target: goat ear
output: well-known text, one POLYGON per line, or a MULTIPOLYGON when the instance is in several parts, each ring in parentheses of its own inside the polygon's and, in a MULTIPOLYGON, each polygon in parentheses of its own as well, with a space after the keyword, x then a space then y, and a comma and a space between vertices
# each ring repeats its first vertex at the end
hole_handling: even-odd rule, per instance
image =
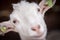
POLYGON ((40 9, 40 13, 43 14, 44 17, 45 12, 49 9, 55 4, 56 0, 43 0, 39 3, 40 9))

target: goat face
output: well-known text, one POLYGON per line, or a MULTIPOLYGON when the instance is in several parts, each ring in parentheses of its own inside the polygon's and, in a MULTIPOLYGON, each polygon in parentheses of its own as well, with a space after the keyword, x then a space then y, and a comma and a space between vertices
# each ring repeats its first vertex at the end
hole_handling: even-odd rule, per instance
POLYGON ((30 3, 23 1, 21 3, 15 4, 13 6, 14 9, 11 15, 10 16, 10 20, 13 25, 15 25, 16 29, 19 33, 20 35, 28 37, 39 37, 40 39, 40 36, 44 35, 45 36, 47 31, 45 22, 44 21, 43 17, 39 10, 40 10, 40 9, 38 5, 34 3, 30 3))
MULTIPOLYGON (((38 39, 43 38, 45 37, 47 32, 46 25, 44 21, 44 17, 43 17, 45 12, 54 5, 50 6, 50 7, 45 5, 45 1, 43 0, 42 0, 40 4, 38 6, 37 4, 33 2, 34 3, 31 3, 24 1, 19 2, 21 3, 13 4, 13 7, 14 9, 11 15, 10 16, 10 20, 11 22, 15 27, 18 32, 21 36, 23 38, 24 37, 26 37, 29 38, 27 37, 31 38, 29 37, 34 38, 32 37, 36 38, 40 38, 38 39)), ((53 5, 55 2, 55 0, 54 1, 53 5)))

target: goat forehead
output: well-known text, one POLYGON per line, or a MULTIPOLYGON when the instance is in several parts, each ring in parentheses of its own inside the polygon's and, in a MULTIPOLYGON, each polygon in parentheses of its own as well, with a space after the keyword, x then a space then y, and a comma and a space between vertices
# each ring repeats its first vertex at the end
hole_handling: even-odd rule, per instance
POLYGON ((36 13, 38 13, 37 9, 40 7, 35 3, 30 3, 25 1, 21 1, 21 2, 14 5, 13 6, 14 9, 12 13, 14 16, 14 14, 18 14, 20 17, 20 15, 25 16, 29 16, 27 15, 31 16, 36 15, 36 13))
POLYGON ((13 6, 14 10, 19 10, 20 12, 24 12, 32 10, 32 11, 37 9, 38 8, 40 7, 35 3, 31 3, 23 1, 21 1, 21 2, 14 5, 13 6))
POLYGON ((36 14, 37 12, 38 14, 37 9, 38 8, 31 6, 33 7, 28 6, 30 7, 26 7, 22 6, 24 7, 20 7, 19 14, 22 15, 26 15, 27 17, 27 15, 31 16, 36 14))

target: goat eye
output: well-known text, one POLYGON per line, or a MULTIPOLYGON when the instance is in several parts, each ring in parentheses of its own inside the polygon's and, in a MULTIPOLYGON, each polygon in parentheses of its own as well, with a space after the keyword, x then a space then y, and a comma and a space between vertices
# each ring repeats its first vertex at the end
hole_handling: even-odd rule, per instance
POLYGON ((16 24, 20 22, 16 19, 14 20, 13 21, 14 24, 16 24))
POLYGON ((16 23, 18 21, 14 20, 13 19, 13 23, 16 23))
POLYGON ((38 7, 38 12, 40 12, 40 9, 38 7))

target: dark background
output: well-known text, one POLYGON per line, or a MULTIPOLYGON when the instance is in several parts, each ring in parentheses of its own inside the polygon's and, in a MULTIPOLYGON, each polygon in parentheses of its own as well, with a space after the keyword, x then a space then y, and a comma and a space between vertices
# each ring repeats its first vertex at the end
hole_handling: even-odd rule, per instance
MULTIPOLYGON (((60 0, 56 0, 56 4, 50 9, 46 12, 45 17, 45 19, 47 26, 48 31, 47 40, 56 40, 58 39, 59 40, 60 36, 59 32, 60 34, 60 0), (55 33, 56 33, 56 34, 55 35, 55 33), (53 36, 53 34, 54 34, 54 35, 53 36), (52 35, 52 36, 51 37, 51 35, 52 35), (57 35, 58 35, 58 36, 57 37, 57 35), (57 39, 55 39, 55 38, 56 38, 57 39)), ((21 0, 0 0, 0 22, 7 21, 9 20, 9 16, 13 10, 12 5, 10 4, 15 3, 16 3, 20 1, 21 0)), ((15 32, 11 32, 13 31, 10 32, 5 34, 5 36, 0 36, 0 40, 20 40, 19 34, 15 32)), ((40 0, 29 0, 31 3, 31 1, 35 1, 35 2, 39 3, 40 0)))

